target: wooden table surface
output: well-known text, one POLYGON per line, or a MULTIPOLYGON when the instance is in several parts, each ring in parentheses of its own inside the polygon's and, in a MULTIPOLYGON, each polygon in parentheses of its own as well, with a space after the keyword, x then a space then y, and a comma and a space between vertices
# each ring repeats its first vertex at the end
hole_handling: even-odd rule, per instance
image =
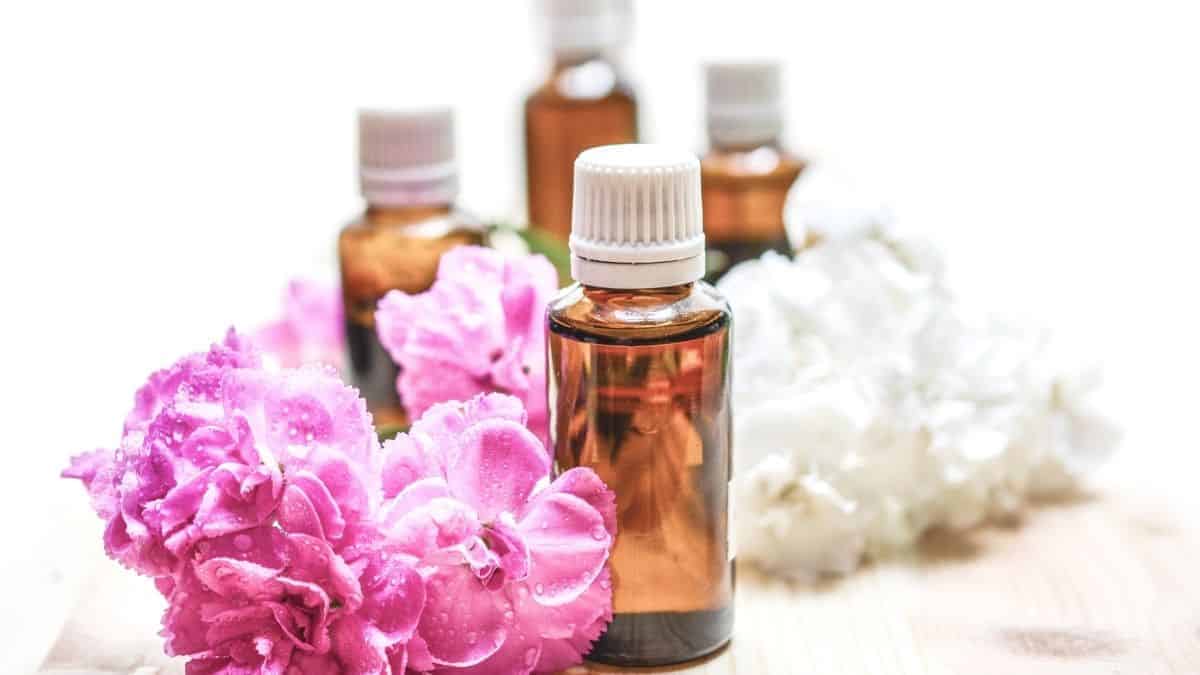
MULTIPOLYGON (((982 528, 965 536, 931 535, 911 559, 875 563, 848 577, 808 587, 767 579, 745 567, 739 570, 736 637, 731 647, 706 662, 668 672, 714 675, 792 674, 965 675, 1200 675, 1200 536, 1183 514, 1152 499, 1137 499, 1115 492, 1100 492, 1070 501, 1033 508, 1018 525, 982 528)), ((625 672, 595 666, 574 669, 571 674, 625 672)))
MULTIPOLYGON (((736 636, 732 646, 707 661, 681 668, 635 671, 586 666, 570 670, 570 675, 622 672, 666 672, 717 675, 853 674, 890 675, 1198 675, 1200 666, 1200 536, 1193 524, 1195 514, 1152 497, 1137 499, 1121 491, 1100 490, 1091 495, 1030 510, 1018 525, 984 527, 965 535, 931 535, 911 558, 871 564, 852 575, 811 586, 765 578, 745 565, 739 571, 736 636)), ((97 669, 80 666, 80 636, 62 638, 43 667, 43 673, 182 673, 181 664, 153 655, 157 640, 148 631, 139 645, 145 655, 137 667, 97 669)), ((86 599, 76 613, 90 611, 86 599)))

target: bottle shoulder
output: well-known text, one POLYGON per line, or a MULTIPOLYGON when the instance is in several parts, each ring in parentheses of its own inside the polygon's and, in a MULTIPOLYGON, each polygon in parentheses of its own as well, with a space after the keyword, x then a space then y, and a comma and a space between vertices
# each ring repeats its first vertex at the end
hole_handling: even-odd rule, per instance
POLYGON ((577 283, 564 289, 550 303, 547 309, 547 322, 550 331, 581 341, 611 344, 651 344, 687 340, 728 329, 733 316, 728 303, 715 287, 703 280, 690 284, 662 289, 601 289, 585 287, 577 283))
POLYGON ((602 103, 632 106, 636 105, 634 89, 616 63, 603 59, 594 59, 558 68, 530 94, 526 101, 527 107, 548 106, 570 106, 602 103))
POLYGON ((712 148, 702 156, 700 162, 703 181, 736 181, 740 180, 775 181, 792 184, 807 165, 805 161, 787 150, 774 145, 765 145, 754 148, 732 149, 712 148))
POLYGON ((372 238, 376 237, 426 239, 437 239, 450 236, 482 236, 486 228, 482 220, 472 213, 455 207, 447 209, 369 209, 345 224, 340 233, 341 238, 372 238))

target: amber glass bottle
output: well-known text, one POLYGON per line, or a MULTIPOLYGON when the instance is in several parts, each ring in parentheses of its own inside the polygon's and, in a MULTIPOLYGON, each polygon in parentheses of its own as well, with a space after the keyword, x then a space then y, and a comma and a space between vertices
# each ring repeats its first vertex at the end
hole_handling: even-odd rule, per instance
POLYGON ((405 112, 363 111, 359 114, 360 172, 363 194, 368 204, 364 214, 342 229, 338 243, 351 378, 362 394, 379 425, 402 425, 407 422, 396 389, 397 370, 390 356, 383 350, 375 331, 374 313, 379 300, 392 288, 414 293, 427 290, 434 280, 441 253, 454 246, 482 242, 483 229, 475 219, 452 206, 457 190, 453 136, 453 117, 448 109, 405 112))
POLYGON ((551 427, 557 471, 583 465, 593 468, 617 495, 618 532, 612 556, 614 619, 589 656, 591 660, 627 666, 663 665, 693 659, 718 649, 731 637, 733 618, 733 569, 727 517, 731 432, 729 345, 731 314, 727 303, 712 286, 702 281, 704 254, 699 192, 699 166, 694 156, 653 146, 600 147, 581 154, 575 168, 577 197, 572 240, 572 274, 579 283, 563 291, 547 310, 551 427))
POLYGON ((706 68, 707 122, 710 151, 701 159, 705 231, 708 247, 708 280, 715 281, 734 265, 773 250, 789 255, 793 252, 784 223, 784 209, 789 190, 805 167, 804 162, 782 149, 779 140, 781 125, 778 66, 765 64, 713 64, 706 68))
POLYGON ((625 82, 612 52, 627 39, 631 10, 628 0, 547 0, 542 3, 546 29, 553 54, 553 64, 549 77, 526 99, 524 113, 527 204, 530 225, 566 240, 570 233, 572 194, 572 166, 580 152, 595 146, 635 142, 637 138, 637 107, 632 88, 625 82))

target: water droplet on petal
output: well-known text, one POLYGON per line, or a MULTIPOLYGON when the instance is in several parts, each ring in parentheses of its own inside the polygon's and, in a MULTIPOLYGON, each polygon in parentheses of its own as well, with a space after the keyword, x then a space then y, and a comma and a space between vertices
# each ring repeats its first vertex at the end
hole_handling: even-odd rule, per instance
POLYGON ((545 589, 542 583, 537 583, 534 588, 534 593, 539 596, 543 594, 545 589))
POLYGON ((532 667, 535 665, 538 655, 538 650, 534 647, 530 647, 525 654, 525 663, 527 667, 532 667))
POLYGON ((601 525, 597 525, 592 529, 591 533, 593 538, 598 541, 604 540, 607 536, 607 530, 601 525))

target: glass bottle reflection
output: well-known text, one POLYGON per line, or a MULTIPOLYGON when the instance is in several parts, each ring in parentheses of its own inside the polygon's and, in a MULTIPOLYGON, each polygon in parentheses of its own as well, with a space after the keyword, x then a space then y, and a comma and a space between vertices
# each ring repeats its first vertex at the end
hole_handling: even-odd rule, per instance
POLYGON ((654 665, 685 661, 713 651, 728 641, 732 628, 733 573, 726 514, 730 473, 729 348, 730 313, 725 302, 709 284, 699 282, 662 289, 623 291, 573 286, 551 305, 548 315, 552 429, 558 470, 582 465, 593 468, 617 494, 618 534, 612 557, 615 619, 589 658, 613 664, 654 665))

